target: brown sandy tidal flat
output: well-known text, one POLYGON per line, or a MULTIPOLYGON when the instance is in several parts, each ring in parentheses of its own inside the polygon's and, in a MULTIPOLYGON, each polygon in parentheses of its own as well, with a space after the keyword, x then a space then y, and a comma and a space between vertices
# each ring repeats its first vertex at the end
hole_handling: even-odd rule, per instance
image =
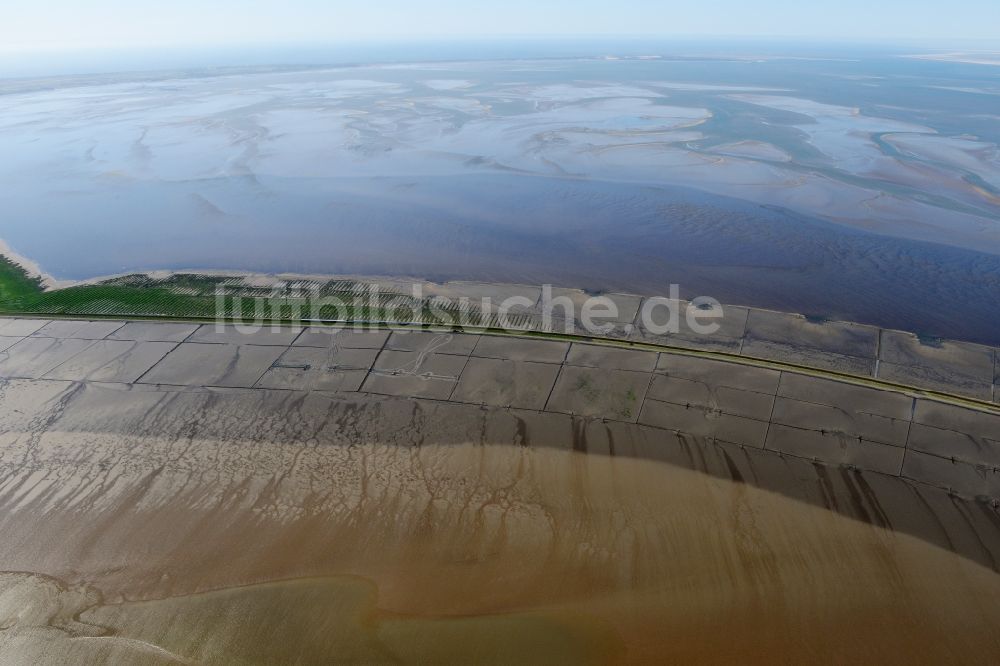
MULTIPOLYGON (((9 382, 0 393, 0 572, 0 641, 0 663, 647 663, 656 661, 834 663, 988 663, 1000 647, 1000 576, 992 568, 911 535, 860 521, 794 497, 793 485, 780 494, 657 460, 590 454, 539 437, 506 439, 487 409, 456 407, 445 414, 412 400, 338 399, 285 392, 131 390, 63 382, 9 382)), ((990 558, 994 534, 980 541, 990 558)))

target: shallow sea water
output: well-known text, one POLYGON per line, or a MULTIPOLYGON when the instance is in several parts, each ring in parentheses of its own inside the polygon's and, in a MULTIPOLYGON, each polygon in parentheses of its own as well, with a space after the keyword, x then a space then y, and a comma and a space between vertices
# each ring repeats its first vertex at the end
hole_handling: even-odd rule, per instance
POLYGON ((887 52, 785 57, 751 52, 704 56, 671 52, 661 59, 606 59, 603 49, 590 57, 407 62, 271 71, 237 70, 225 76, 194 69, 170 74, 0 81, 0 111, 0 240, 56 277, 71 279, 154 269, 219 269, 541 283, 598 290, 664 293, 677 282, 686 296, 709 295, 726 302, 860 321, 945 337, 1000 343, 1000 199, 996 67, 910 60, 887 52))
MULTIPOLYGON (((248 504, 239 498, 254 484, 207 489, 198 480, 209 468, 196 464, 181 496, 159 495, 134 475, 119 476, 119 492, 93 495, 74 508, 7 514, 6 529, 18 536, 33 524, 32 546, 22 550, 9 541, 0 551, 0 566, 31 567, 49 572, 0 574, 0 659, 20 663, 351 663, 645 663, 667 659, 711 663, 772 663, 776 653, 793 662, 974 663, 999 649, 995 628, 1000 620, 1000 579, 995 572, 909 536, 855 521, 772 493, 655 462, 541 449, 427 445, 419 451, 379 447, 328 450, 311 474, 326 498, 341 497, 344 503, 322 512, 300 491, 263 492, 248 504), (61 549, 38 556, 37 546, 53 538, 68 520, 79 524, 61 549), (132 509, 121 500, 106 504, 121 492, 144 499, 132 509)), ((179 458, 177 464, 192 465, 196 458, 179 458)))
POLYGON ((996 512, 987 506, 887 476, 829 469, 805 461, 723 447, 666 431, 538 418, 474 406, 366 396, 252 390, 174 389, 92 383, 12 380, 0 388, 0 663, 402 663, 648 663, 659 660, 770 664, 778 653, 795 662, 977 663, 999 650, 1000 584, 996 512))

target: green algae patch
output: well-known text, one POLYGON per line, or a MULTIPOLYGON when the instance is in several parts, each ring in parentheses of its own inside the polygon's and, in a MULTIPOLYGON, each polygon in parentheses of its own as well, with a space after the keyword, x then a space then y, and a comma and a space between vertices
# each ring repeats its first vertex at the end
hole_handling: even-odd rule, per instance
POLYGON ((14 299, 19 299, 36 295, 41 293, 43 289, 40 278, 30 276, 23 268, 5 257, 0 256, 0 302, 5 302, 14 299))
MULTIPOLYGON (((175 274, 165 277, 135 274, 112 278, 98 282, 44 290, 40 280, 32 278, 16 264, 0 257, 0 314, 38 316, 144 318, 222 319, 245 321, 358 321, 469 327, 493 327, 499 325, 495 315, 464 304, 446 303, 427 298, 418 298, 388 289, 373 290, 370 284, 349 280, 278 280, 262 285, 251 278, 194 274, 175 274)), ((509 318, 514 327, 530 328, 529 317, 515 315, 509 318)))

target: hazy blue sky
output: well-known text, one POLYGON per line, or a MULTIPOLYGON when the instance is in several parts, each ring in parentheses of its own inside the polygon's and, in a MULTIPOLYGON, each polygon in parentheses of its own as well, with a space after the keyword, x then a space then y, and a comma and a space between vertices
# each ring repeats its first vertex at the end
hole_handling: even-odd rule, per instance
POLYGON ((996 39, 1000 18, 1000 0, 715 0, 711 2, 655 0, 495 0, 485 3, 468 0, 378 0, 341 2, 318 0, 162 0, 153 3, 140 0, 46 0, 42 2, 6 1, 0 13, 0 49, 45 48, 75 48, 81 46, 200 45, 266 42, 316 41, 347 38, 540 34, 595 34, 797 36, 878 41, 885 40, 996 39))

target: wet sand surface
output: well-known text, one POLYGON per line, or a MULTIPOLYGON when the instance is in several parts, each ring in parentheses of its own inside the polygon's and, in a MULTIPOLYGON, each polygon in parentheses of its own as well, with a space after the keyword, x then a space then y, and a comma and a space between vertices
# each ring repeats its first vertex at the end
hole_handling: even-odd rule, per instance
POLYGON ((830 480, 845 475, 816 466, 734 461, 695 441, 690 464, 678 464, 667 437, 644 455, 626 441, 629 425, 616 429, 617 454, 603 456, 538 420, 517 426, 507 411, 403 399, 237 390, 174 390, 51 381, 9 381, 0 390, 0 569, 0 644, 0 663, 648 663, 653 661, 866 663, 988 663, 1000 646, 1000 576, 996 574, 997 522, 969 503, 881 475, 856 476, 856 485, 830 480), (716 473, 714 459, 729 461, 729 477, 716 473))

